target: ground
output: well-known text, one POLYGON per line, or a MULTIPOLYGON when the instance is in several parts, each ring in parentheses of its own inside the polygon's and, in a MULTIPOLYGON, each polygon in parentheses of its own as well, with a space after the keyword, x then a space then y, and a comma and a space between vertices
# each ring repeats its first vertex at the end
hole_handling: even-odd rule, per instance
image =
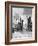
POLYGON ((32 37, 32 32, 30 31, 26 31, 24 28, 23 31, 18 30, 20 31, 16 31, 13 33, 12 34, 13 39, 17 38, 17 39, 21 38, 25 38, 32 37))

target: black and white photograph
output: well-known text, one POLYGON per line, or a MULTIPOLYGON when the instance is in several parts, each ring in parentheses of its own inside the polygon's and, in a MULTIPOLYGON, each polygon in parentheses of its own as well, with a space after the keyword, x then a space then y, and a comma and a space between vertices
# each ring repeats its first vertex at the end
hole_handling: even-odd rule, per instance
POLYGON ((32 3, 18 2, 11 2, 7 1, 9 2, 5 2, 5 31, 6 29, 5 34, 5 44, 15 44, 28 43, 32 43, 37 42, 37 4, 36 3, 32 3))
POLYGON ((31 37, 29 38, 32 38, 32 8, 28 7, 23 8, 17 7, 13 7, 12 10, 13 14, 12 12, 12 38, 15 39, 27 38, 31 37))

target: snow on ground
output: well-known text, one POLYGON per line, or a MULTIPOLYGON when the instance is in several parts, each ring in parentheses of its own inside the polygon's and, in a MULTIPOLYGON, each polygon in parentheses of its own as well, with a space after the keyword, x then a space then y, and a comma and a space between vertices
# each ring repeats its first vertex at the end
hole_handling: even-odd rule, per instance
POLYGON ((32 35, 32 32, 30 31, 23 30, 25 31, 16 31, 13 33, 12 34, 13 39, 25 38, 29 38, 30 37, 31 39, 32 35))

